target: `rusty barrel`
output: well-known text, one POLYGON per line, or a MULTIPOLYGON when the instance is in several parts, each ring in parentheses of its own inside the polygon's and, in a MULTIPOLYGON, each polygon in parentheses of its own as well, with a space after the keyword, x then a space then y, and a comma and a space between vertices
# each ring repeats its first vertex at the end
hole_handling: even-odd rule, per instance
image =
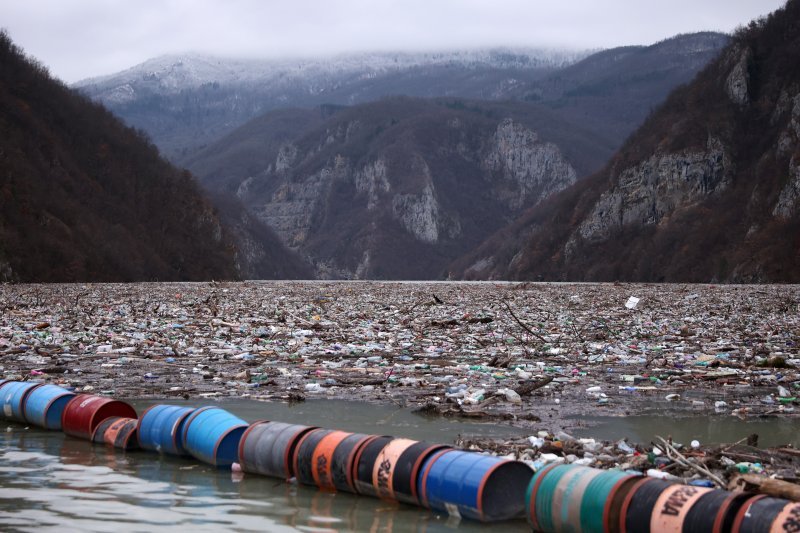
POLYGON ((0 388, 0 401, 2 404, 3 414, 6 419, 23 423, 27 422, 25 416, 25 403, 27 398, 32 391, 42 386, 42 383, 13 381, 5 384, 0 388))
POLYGON ((526 491, 526 508, 528 521, 535 530, 545 532, 574 531, 603 533, 617 531, 619 522, 619 510, 624 497, 641 477, 616 470, 604 470, 574 465, 549 465, 536 473, 531 480, 526 491))
POLYGON ((138 424, 138 420, 134 418, 118 417, 109 417, 104 420, 98 425, 93 434, 92 439, 93 443, 98 443, 124 450, 134 450, 139 448, 139 443, 136 436, 138 424))
POLYGON ((383 449, 394 437, 389 436, 372 436, 357 452, 354 458, 352 468, 352 476, 356 493, 363 495, 377 496, 377 492, 373 483, 373 475, 378 456, 383 449))
POLYGON ((331 476, 333 485, 335 490, 354 493, 356 492, 353 474, 353 467, 357 454, 366 443, 375 438, 375 436, 357 433, 353 433, 348 435, 339 442, 334 451, 331 458, 331 476))
POLYGON ((162 404, 149 407, 140 417, 137 429, 138 440, 142 449, 173 455, 187 455, 183 443, 183 430, 188 417, 194 412, 194 408, 162 404))
POLYGON ((421 504, 434 510, 457 516, 488 522, 515 518, 522 515, 525 509, 525 493, 534 473, 525 463, 459 450, 442 450, 430 456, 423 465, 421 474, 418 479, 418 492, 421 504))
POLYGON ((280 422, 264 421, 257 421, 250 425, 244 433, 240 441, 238 453, 241 469, 245 472, 280 478, 287 480, 295 476, 293 463, 296 446, 302 437, 309 432, 318 428, 307 426, 280 422))
POLYGON ((134 408, 125 402, 95 395, 79 394, 71 399, 66 405, 62 414, 62 428, 65 434, 87 440, 91 440, 95 430, 102 421, 110 417, 138 418, 134 408))
POLYGON ((800 503, 762 495, 758 495, 745 502, 736 514, 731 531, 735 533, 782 533, 800 531, 800 503))
POLYGON ((40 387, 36 387, 30 391, 25 401, 24 410, 25 419, 30 423, 43 428, 53 430, 61 430, 61 418, 64 410, 67 404, 76 394, 56 385, 47 384, 40 387))
POLYGON ((183 444, 186 450, 195 458, 212 465, 220 467, 229 466, 234 462, 238 462, 238 451, 241 438, 249 424, 220 407, 208 406, 196 409, 185 422, 183 433, 183 444))

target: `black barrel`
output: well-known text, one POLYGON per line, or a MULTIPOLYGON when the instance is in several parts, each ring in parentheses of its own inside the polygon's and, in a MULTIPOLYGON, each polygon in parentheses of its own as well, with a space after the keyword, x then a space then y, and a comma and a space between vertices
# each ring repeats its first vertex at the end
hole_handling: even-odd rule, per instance
POLYGON ((638 482, 631 490, 625 498, 620 516, 620 533, 651 533, 651 519, 655 506, 663 491, 676 484, 662 480, 650 478, 645 478, 638 482))
POLYGON ((355 433, 350 435, 342 440, 337 446, 333 454, 331 462, 331 475, 334 487, 337 491, 356 492, 352 473, 354 460, 359 451, 373 436, 359 433, 355 433))
POLYGON ((782 499, 759 495, 752 498, 741 507, 735 517, 732 529, 732 533, 782 533, 800 531, 800 503, 792 502, 782 499))
POLYGON ((301 438, 309 432, 318 428, 281 422, 260 421, 252 423, 241 438, 239 446, 239 460, 241 468, 245 472, 280 478, 287 480, 295 476, 293 464, 296 447, 301 438))
POLYGON ((394 468, 392 483, 393 496, 396 500, 416 505, 420 504, 417 492, 417 481, 420 470, 426 459, 436 452, 450 448, 450 446, 420 441, 412 445, 401 453, 394 468))
POLYGON ((364 495, 377 496, 377 492, 373 483, 373 474, 376 460, 383 449, 394 437, 389 436, 376 436, 365 444, 358 453, 353 465, 354 471, 355 488, 357 493, 364 495))
POLYGON ((314 452, 317 446, 324 437, 334 432, 334 430, 324 429, 316 429, 305 434, 298 443, 295 451, 293 463, 295 476, 298 482, 307 485, 316 485, 312 470, 314 452))
POLYGON ((746 493, 734 493, 723 490, 714 490, 701 496, 689 510, 686 514, 683 523, 682 533, 722 533, 731 531, 736 514, 745 502, 754 495, 746 493))

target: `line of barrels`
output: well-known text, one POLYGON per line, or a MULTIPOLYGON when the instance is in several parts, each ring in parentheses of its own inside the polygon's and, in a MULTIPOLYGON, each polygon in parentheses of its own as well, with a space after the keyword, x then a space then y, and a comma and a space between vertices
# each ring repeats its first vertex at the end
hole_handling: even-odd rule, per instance
POLYGON ((526 492, 527 518, 535 531, 548 532, 580 532, 659 533, 664 532, 687 533, 770 533, 800 531, 800 504, 782 499, 747 493, 737 493, 704 487, 675 483, 617 470, 605 470, 573 465, 550 465, 539 470, 533 478, 526 492))
POLYGON ((486 522, 513 519, 525 514, 535 532, 620 532, 743 533, 800 531, 800 504, 777 498, 673 483, 628 472, 571 465, 548 465, 535 473, 524 463, 456 449, 446 445, 382 435, 368 435, 274 421, 258 421, 250 424, 219 407, 151 406, 139 417, 133 407, 121 400, 86 394, 76 394, 55 385, 30 382, 0 381, 0 402, 3 418, 63 432, 69 435, 126 450, 142 449, 175 456, 189 456, 218 467, 237 467, 244 472, 296 481, 327 491, 341 491, 421 506, 452 515, 486 522))

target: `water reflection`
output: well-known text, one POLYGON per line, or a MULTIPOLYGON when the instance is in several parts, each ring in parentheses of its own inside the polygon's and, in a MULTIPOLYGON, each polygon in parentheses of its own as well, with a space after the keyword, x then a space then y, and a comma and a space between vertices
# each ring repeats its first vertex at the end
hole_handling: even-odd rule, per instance
MULTIPOLYGON (((198 463, 191 459, 164 457, 142 451, 128 452, 67 437, 62 434, 13 425, 0 435, 0 529, 20 531, 74 530, 111 532, 186 529, 193 531, 232 531, 387 532, 477 531, 484 526, 470 522, 453 523, 426 510, 343 493, 327 493, 261 476, 239 476, 198 463)), ((506 531, 529 531, 524 521, 502 524, 506 531)))

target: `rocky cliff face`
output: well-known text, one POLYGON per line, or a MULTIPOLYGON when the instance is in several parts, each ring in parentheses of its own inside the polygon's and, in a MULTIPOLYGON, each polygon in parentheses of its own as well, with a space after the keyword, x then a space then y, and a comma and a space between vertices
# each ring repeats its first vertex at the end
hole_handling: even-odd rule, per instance
MULTIPOLYGON (((577 171, 556 145, 523 119, 488 117, 490 109, 466 111, 444 103, 398 98, 342 111, 320 125, 293 137, 274 149, 274 158, 256 173, 243 173, 233 180, 239 198, 290 247, 312 260, 320 277, 371 278, 441 278, 448 262, 522 211, 577 181, 577 171)), ((216 181, 213 174, 204 174, 202 159, 198 159, 193 169, 211 184, 216 181)))
POLYGON ((800 26, 800 0, 790 0, 785 8, 739 32, 726 50, 688 86, 675 91, 655 114, 629 139, 604 170, 532 209, 454 264, 452 270, 468 278, 691 281, 800 281, 800 98, 800 26))

